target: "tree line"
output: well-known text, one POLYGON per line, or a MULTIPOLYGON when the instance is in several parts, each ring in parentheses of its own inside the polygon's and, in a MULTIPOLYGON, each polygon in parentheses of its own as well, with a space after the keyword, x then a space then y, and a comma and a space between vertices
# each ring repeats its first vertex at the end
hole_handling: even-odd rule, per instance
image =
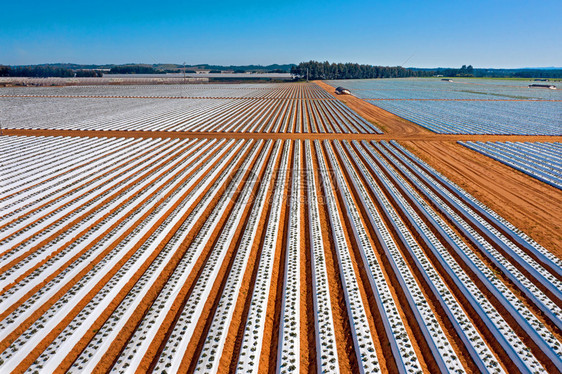
POLYGON ((459 69, 449 69, 439 70, 435 71, 435 74, 438 74, 443 75, 449 77, 473 77, 474 75, 474 69, 472 65, 461 65, 463 66, 459 69))
MULTIPOLYGON (((460 69, 448 68, 411 68, 364 65, 353 63, 335 63, 310 61, 295 65, 272 65, 260 68, 270 69, 261 71, 274 72, 283 72, 291 66, 290 72, 298 79, 305 79, 308 71, 308 79, 359 79, 405 77, 425 77, 439 75, 450 77, 526 78, 551 78, 558 79, 562 78, 562 69, 558 68, 550 69, 534 69, 530 68, 518 69, 497 69, 475 68, 471 65, 463 65, 460 69)), ((42 64, 44 65, 14 66, 6 66, 0 65, 0 77, 103 77, 103 72, 97 69, 110 69, 109 74, 153 74, 171 72, 183 72, 183 70, 171 64, 163 65, 126 64, 117 66, 113 65, 42 64)), ((203 65, 211 70, 217 71, 229 69, 237 73, 254 70, 244 70, 239 67, 230 66, 219 69, 210 65, 203 65)), ((186 65, 186 73, 196 73, 190 67, 186 65)), ((198 69, 204 66, 199 64, 198 69)), ((255 67, 253 64, 246 67, 255 67)))
POLYGON ((421 70, 430 72, 434 75, 442 75, 446 77, 467 77, 490 78, 552 78, 557 79, 562 78, 562 69, 535 69, 531 68, 509 69, 497 69, 477 68, 473 68, 472 65, 464 65, 459 69, 444 68, 430 69, 418 69, 421 70))
POLYGON ((341 79, 359 79, 382 78, 413 77, 423 77, 434 75, 429 71, 407 69, 399 66, 376 66, 353 63, 335 63, 310 61, 301 63, 291 69, 291 74, 298 78, 307 78, 312 80, 341 79))
POLYGON ((94 70, 76 70, 67 68, 48 66, 34 65, 36 66, 18 66, 14 67, 8 66, 0 66, 0 77, 32 77, 36 78, 59 77, 102 77, 104 73, 94 70))
POLYGON ((151 66, 142 65, 138 65, 123 65, 112 67, 109 72, 109 74, 165 74, 165 72, 161 70, 158 70, 151 66))

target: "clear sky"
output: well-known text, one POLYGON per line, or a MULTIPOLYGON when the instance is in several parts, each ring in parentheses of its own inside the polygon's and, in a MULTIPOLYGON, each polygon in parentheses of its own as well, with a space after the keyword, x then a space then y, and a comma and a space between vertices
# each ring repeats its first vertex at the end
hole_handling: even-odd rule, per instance
POLYGON ((424 67, 458 67, 463 64, 471 64, 475 67, 531 67, 562 66, 562 0, 484 0, 462 1, 422 0, 366 1, 347 0, 223 1, 117 0, 105 2, 55 1, 31 1, 3 2, 0 26, 0 64, 12 65, 62 62, 103 64, 108 63, 170 63, 238 65, 249 64, 296 63, 310 60, 424 67))

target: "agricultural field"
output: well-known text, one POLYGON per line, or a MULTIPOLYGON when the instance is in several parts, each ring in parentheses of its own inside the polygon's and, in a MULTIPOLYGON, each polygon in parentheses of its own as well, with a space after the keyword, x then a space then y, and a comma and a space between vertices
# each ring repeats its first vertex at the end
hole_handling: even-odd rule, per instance
MULTIPOLYGON (((529 135, 562 135, 562 90, 529 88, 530 81, 505 81, 478 79, 454 79, 452 83, 430 78, 406 79, 352 80, 346 81, 345 85, 358 97, 367 100, 377 106, 434 132, 445 134, 506 134, 529 135)), ((326 81, 334 87, 344 83, 340 81, 326 81)))
POLYGON ((86 130, 173 131, 184 132, 251 132, 274 133, 381 133, 379 129, 359 116, 316 85, 296 84, 249 84, 235 85, 138 86, 134 88, 130 86, 51 87, 23 88, 7 88, 0 91, 3 104, 1 122, 2 128, 86 130))
MULTIPOLYGON (((559 189, 485 156, 507 155, 527 167, 561 169, 560 143, 513 143, 420 139, 427 131, 393 116, 371 118, 316 84, 289 84, 149 86, 14 88, 0 90, 3 134, 0 139, 0 372, 151 372, 160 373, 277 372, 380 373, 492 372, 556 373, 562 370, 562 251, 550 241, 535 240, 536 221, 521 226, 498 212, 473 194, 491 195, 484 183, 458 183, 446 175, 472 167, 477 175, 487 175, 455 157, 465 156, 494 175, 519 189, 527 201, 516 199, 507 208, 517 212, 525 203, 550 206, 545 214, 561 214, 562 196, 559 189), (121 130, 136 130, 132 136, 117 136, 121 130), (55 131, 69 130, 67 135, 52 135, 55 131), (428 157, 432 148, 441 159, 428 157)), ((558 223, 544 222, 544 230, 558 223)))
POLYGON ((559 143, 537 143, 529 142, 523 143, 517 142, 513 143, 507 142, 459 142, 463 145, 514 168, 533 177, 557 188, 562 189, 562 145, 559 143))

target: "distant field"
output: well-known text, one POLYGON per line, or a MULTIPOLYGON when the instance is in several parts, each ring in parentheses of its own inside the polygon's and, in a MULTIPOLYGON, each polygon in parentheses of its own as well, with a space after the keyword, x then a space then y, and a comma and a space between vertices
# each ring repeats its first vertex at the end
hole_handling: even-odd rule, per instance
POLYGON ((331 86, 345 85, 358 97, 369 100, 373 104, 437 133, 452 134, 509 134, 562 135, 562 88, 557 90, 531 88, 527 87, 532 81, 520 81, 508 82, 500 80, 483 79, 475 80, 454 78, 452 82, 442 81, 438 78, 410 79, 396 79, 327 81, 331 86))

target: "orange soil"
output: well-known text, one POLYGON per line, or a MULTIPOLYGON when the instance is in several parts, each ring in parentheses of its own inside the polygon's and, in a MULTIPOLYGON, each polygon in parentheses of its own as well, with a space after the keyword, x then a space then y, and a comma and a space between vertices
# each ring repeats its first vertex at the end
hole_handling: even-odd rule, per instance
MULTIPOLYGON (((142 174, 134 176, 134 179, 123 185, 100 201, 86 210, 80 215, 72 220, 52 234, 47 237, 24 253, 19 255, 0 269, 1 272, 16 264, 23 258, 29 255, 29 254, 45 245, 80 222, 86 217, 110 202, 136 183, 140 181, 154 171, 153 169, 147 169, 167 156, 175 152, 177 158, 178 149, 170 152, 167 152, 151 163, 145 166, 145 170, 142 174)), ((73 243, 69 242, 51 254, 38 264, 21 275, 10 285, 1 290, 0 293, 4 293, 8 289, 27 276, 73 243)), ((105 219, 120 207, 116 207, 94 222, 80 232, 75 234, 75 240, 79 238, 105 219)), ((76 255, 71 259, 54 274, 49 277, 47 281, 53 278, 67 266, 78 258, 88 249, 103 237, 104 233, 97 238, 93 243, 76 255)), ((66 217, 87 204, 88 201, 82 203, 80 207, 78 207, 63 217, 66 217)), ((182 158, 185 159, 193 153, 191 151, 182 158)), ((157 175, 162 176, 166 171, 160 171, 157 175)), ((34 290, 40 287, 38 285, 34 290)), ((119 222, 123 221, 120 218, 119 222)))
POLYGON ((403 136, 408 135, 428 135, 433 133, 411 122, 401 118, 387 111, 377 107, 361 99, 351 95, 335 95, 334 88, 321 81, 315 81, 315 83, 328 92, 368 121, 372 123, 380 129, 386 134, 403 136))
MULTIPOLYGON (((279 337, 281 323, 280 319, 282 311, 284 281, 286 269, 286 259, 288 235, 290 201, 291 185, 291 176, 292 162, 294 155, 294 142, 290 143, 288 153, 287 164, 283 165, 281 163, 282 154, 285 144, 281 144, 280 161, 275 178, 275 186, 277 182, 278 175, 281 169, 286 169, 285 179, 282 182, 285 193, 281 193, 282 205, 279 220, 279 226, 274 259, 272 266, 272 271, 270 289, 266 315, 262 349, 259 364, 260 371, 274 373, 276 368, 279 337)), ((273 195, 268 198, 272 199, 273 195)))
POLYGON ((447 142, 404 142, 402 144, 454 182, 523 231, 558 257, 562 258, 562 191, 539 181, 510 167, 455 143, 447 142))
MULTIPOLYGON (((219 263, 220 270, 213 282, 213 288, 207 299, 201 315, 196 323, 196 327, 182 359, 179 372, 184 373, 190 372, 194 369, 206 339, 208 331, 210 327, 220 300, 236 255, 238 247, 246 226, 245 222, 249 217, 252 204, 246 202, 243 214, 235 231, 234 238, 226 251, 226 255, 221 265, 219 263)), ((255 183, 252 187, 250 184, 251 196, 255 196, 259 187, 259 183, 255 183)), ((264 163, 261 170, 258 170, 258 174, 262 175, 265 171, 267 163, 264 163)), ((232 203, 240 197, 242 186, 238 187, 239 195, 234 199, 232 199, 232 203)), ((216 228, 222 233, 225 221, 216 228)), ((212 248, 216 244, 214 242, 209 242, 208 246, 212 248)), ((267 150, 269 155, 272 155, 271 150, 267 150)))
MULTIPOLYGON (((188 278, 182 287, 166 316, 158 332, 151 343, 147 352, 140 364, 139 369, 144 372, 149 371, 156 365, 158 357, 168 337, 172 332, 175 322, 180 316, 184 303, 190 295, 195 284, 213 248, 213 244, 220 234, 223 224, 225 223, 238 195, 236 193, 227 205, 224 213, 220 217, 217 226, 209 238, 208 244, 197 260, 188 278)), ((195 238, 198 233, 212 211, 218 199, 214 199, 212 204, 207 207, 202 217, 190 232, 185 241, 185 250, 187 250, 190 244, 195 238)), ((254 147, 252 144, 246 151, 244 156, 240 159, 231 174, 233 175, 254 147)), ((228 186, 228 178, 220 188, 217 196, 222 195, 228 186)), ((256 155, 263 150, 263 146, 258 146, 256 155)), ((254 165, 255 159, 250 162, 250 168, 254 165)))
MULTIPOLYGON (((480 332, 487 341, 489 346, 496 354, 502 365, 508 364, 508 369, 514 368, 511 362, 489 331, 478 315, 466 300, 462 292, 436 259, 433 253, 423 241, 402 210, 398 206, 392 194, 388 192, 388 189, 381 184, 381 187, 391 204, 396 207, 396 211, 408 228, 413 234, 423 251, 433 264, 435 268, 442 276, 457 299, 464 307, 473 324, 480 332)), ((430 292, 421 272, 415 264, 413 257, 401 243, 399 246, 404 257, 408 263, 411 270, 422 286, 421 289, 431 306, 440 322, 445 326, 444 332, 455 348, 460 349, 461 361, 472 365, 472 360, 468 355, 463 343, 458 341, 459 339, 446 317, 439 314, 443 313, 440 305, 435 296, 430 292)), ((471 274, 464 262, 456 258, 457 262, 462 266, 464 270, 471 274)), ((431 230, 432 224, 428 222, 420 213, 420 217, 431 230)), ((488 299, 493 296, 483 287, 482 292, 486 295, 488 299)), ((392 234, 398 244, 400 243, 395 232, 392 228, 392 234)), ((449 251, 453 252, 445 241, 441 240, 449 251)), ((441 237, 440 234, 432 230, 437 237, 441 237)), ((418 329, 415 323, 413 325, 414 329, 418 329)), ((414 209, 419 215, 419 210, 415 208, 414 209)), ((399 185, 397 189, 402 189, 399 185)), ((392 227, 388 223, 387 227, 392 227)))
POLYGON ((363 139, 382 140, 394 139, 399 141, 415 154, 435 169, 450 179, 557 256, 562 258, 562 195, 561 191, 501 163, 455 143, 456 140, 469 141, 527 141, 562 142, 562 136, 480 135, 453 135, 435 134, 365 101, 349 95, 335 96, 333 87, 321 82, 314 82, 339 99, 367 120, 379 123, 386 136, 367 137, 362 134, 363 139))
MULTIPOLYGON (((344 233, 349 244, 350 254, 354 268, 363 302, 378 358, 381 368, 385 368, 390 372, 397 372, 397 369, 392 359, 387 359, 392 357, 391 351, 388 347, 388 338, 384 329, 376 301, 373 294, 369 280, 357 242, 353 233, 353 224, 348 216, 341 190, 338 188, 335 179, 333 182, 334 190, 337 203, 339 216, 344 228, 344 233)), ((350 183, 346 184, 353 197, 354 203, 359 209, 363 208, 362 204, 357 204, 358 200, 350 183)), ((372 237, 370 232, 366 228, 367 237, 374 249, 372 237)), ((338 160, 340 160, 339 164, 343 164, 336 150, 332 147, 333 153, 338 160)), ((339 167, 343 174, 349 179, 349 175, 344 167, 339 167)), ((421 357, 420 353, 417 346, 415 347, 418 357, 421 357)), ((326 157, 327 164, 331 170, 332 165, 326 157)), ((362 222, 365 223, 364 214, 360 213, 362 222)), ((322 144, 325 150, 326 145, 322 144)))
MULTIPOLYGON (((41 209, 54 202, 54 200, 49 200, 44 202, 36 207, 30 210, 24 215, 15 218, 0 225, 0 230, 21 219, 28 216, 33 216, 33 213, 40 211, 41 209)), ((116 153, 118 151, 128 147, 130 145, 125 145, 115 150, 103 154, 103 155, 88 161, 90 164, 100 159, 116 153)), ((67 194, 73 193, 73 192, 90 184, 94 183, 94 181, 90 182, 82 182, 77 186, 67 191, 67 194)), ((105 176, 119 169, 123 169, 124 168, 123 164, 109 169, 99 176, 98 178, 105 176)), ((138 155, 131 159, 130 163, 134 162, 140 158, 148 153, 150 151, 146 151, 138 154, 138 155)), ((86 194, 82 193, 66 203, 69 204, 74 201, 75 201, 86 194)), ((120 172, 115 174, 117 176, 121 175, 125 172, 131 168, 126 168, 120 172)), ((170 145, 166 145, 163 149, 164 150, 168 149, 170 145)), ((81 166, 77 166, 70 170, 74 170, 81 166)), ((39 218, 32 222, 36 222, 41 218, 39 218)), ((3 238, 2 240, 9 237, 9 236, 3 238)), ((60 196, 57 200, 62 198, 60 196)), ((60 188, 56 191, 59 192, 60 188)), ((86 192, 87 194, 92 192, 86 192)), ((24 189, 27 190, 28 188, 24 189)))
MULTIPOLYGON (((423 335, 417 324, 401 286, 398 282, 387 257, 377 240, 375 240, 377 229, 373 227, 367 218, 366 207, 360 201, 358 193, 352 185, 348 181, 348 187, 354 198, 369 238, 383 272, 388 283, 389 288, 394 300, 398 300, 399 304, 398 311, 408 334, 412 339, 413 348, 424 372, 436 371, 436 369, 432 359, 431 352, 428 348, 423 335), (431 371, 428 365, 433 365, 431 371), (429 363, 425 361, 429 356, 429 363)), ((368 300, 371 305, 371 310, 375 311, 376 315, 374 316, 380 337, 380 342, 375 342, 375 344, 381 344, 385 343, 385 345, 380 347, 383 353, 378 356, 381 362, 381 366, 387 361, 386 365, 388 371, 396 372, 397 368, 393 360, 386 360, 387 357, 392 357, 392 352, 389 345, 387 336, 383 326, 382 318, 378 310, 374 296, 368 300)), ((386 224, 396 243, 401 243, 394 231, 393 233, 392 225, 386 224)), ((351 176, 343 166, 341 169, 349 181, 351 176)), ((348 157, 353 165, 355 164, 348 151, 344 148, 344 152, 348 157)), ((364 283, 368 284, 367 276, 364 271, 359 274, 365 279, 364 283)), ((375 205, 377 201, 367 188, 367 192, 371 197, 371 199, 375 205)), ((357 169, 357 173, 362 181, 367 185, 367 182, 357 169)), ((464 365, 466 363, 462 355, 460 358, 464 365)), ((448 334, 449 341, 454 342, 448 334)), ((357 259, 362 258, 358 253, 357 259)), ((341 160, 337 152, 336 157, 341 160)), ((385 217, 382 213, 380 217, 385 217)), ((359 248, 354 248, 356 252, 359 248)), ((357 155, 361 158, 360 154, 357 155)))
POLYGON ((300 149, 301 157, 299 161, 298 171, 300 175, 300 181, 299 186, 301 193, 300 203, 301 215, 301 223, 300 228, 301 232, 300 241, 301 258, 300 267, 300 272, 301 276, 300 283, 301 287, 300 308, 300 366, 303 368, 308 368, 310 372, 317 372, 316 364, 317 360, 315 346, 315 326, 313 302, 312 275, 312 269, 311 246, 308 229, 308 217, 307 202, 309 198, 307 194, 306 185, 306 176, 304 172, 304 142, 300 142, 300 149))
MULTIPOLYGON (((506 286, 519 297, 526 306, 535 312, 535 316, 542 321, 541 322, 550 327, 554 335, 558 336, 560 332, 558 328, 554 326, 550 320, 544 316, 543 312, 539 310, 535 304, 525 296, 517 286, 513 284, 509 278, 495 266, 495 264, 486 257, 478 244, 458 230, 455 226, 458 223, 450 219, 448 216, 444 215, 432 200, 424 198, 429 205, 434 206, 436 212, 444 221, 449 223, 450 229, 458 235, 486 265, 494 271, 496 275, 501 278, 506 286)), ((464 350, 464 346, 457 335, 451 335, 450 332, 453 328, 445 317, 444 312, 437 312, 435 317, 447 327, 444 331, 451 341, 459 341, 460 348, 464 350)), ((477 278, 471 270, 465 265, 463 261, 448 244, 447 242, 442 240, 448 251, 463 268, 473 281, 480 284, 477 278)), ((433 310, 442 310, 434 297, 430 295, 428 299, 432 304, 433 310)), ((437 230, 434 229, 431 224, 424 219, 426 223, 431 230, 437 237, 441 237, 437 230)), ((474 325, 480 330, 485 329, 478 318, 476 321, 473 320, 474 325)), ((481 290, 489 298, 493 298, 493 295, 482 285, 481 290)), ((510 371, 509 362, 500 362, 504 369, 510 371)), ((481 232, 476 229, 484 238, 486 234, 481 232)), ((491 349, 501 349, 493 345, 491 349)), ((422 292, 427 293, 426 289, 422 287, 422 292)), ((501 253, 502 249, 494 245, 501 253)), ((552 294, 546 291, 546 293, 552 298, 552 294)), ((538 286, 540 286, 539 282, 533 281, 538 286)), ((534 279, 527 274, 526 275, 530 279, 534 279)), ((555 302, 559 299, 553 298, 555 302)), ((472 371, 477 370, 475 366, 472 371)), ((467 356, 469 352, 464 352, 467 356)), ((461 361, 464 359, 460 357, 461 361)))
MULTIPOLYGON (((106 231, 102 233, 91 243, 81 251, 75 255, 53 273, 20 298, 17 302, 10 306, 4 313, 0 314, 0 318, 5 318, 8 314, 12 312, 42 287, 53 279, 65 269, 69 265, 77 259, 92 247, 100 240, 119 225, 123 221, 130 215, 125 215, 119 219, 110 227, 106 231)), ((86 267, 56 294, 60 296, 66 292, 90 270, 108 253, 117 246, 120 240, 116 240, 115 243, 109 246, 86 266, 86 267)), ((126 185, 121 187, 118 191, 107 197, 104 201, 108 202, 111 196, 115 196, 123 191, 150 173, 151 169, 142 174, 126 185)), ((93 223, 74 238, 76 240, 93 227, 115 212, 120 207, 116 207, 93 223)), ((24 275, 29 273, 43 264, 58 253, 66 248, 71 243, 68 243, 54 253, 50 255, 32 269, 25 273, 24 275)), ((70 228, 80 220, 76 219, 64 226, 61 230, 62 233, 70 228)), ((42 306, 42 310, 51 306, 58 298, 54 297, 42 306)), ((141 201, 136 207, 142 206, 152 196, 157 192, 155 192, 141 201)), ((131 227, 120 239, 126 237, 135 227, 131 227)), ((42 245, 53 239, 46 239, 37 246, 31 249, 39 248, 38 246, 42 245)), ((14 282, 1 291, 4 292, 16 283, 14 282)), ((167 170, 162 170, 158 175, 163 175, 167 170)), ((4 342, 0 342, 0 348, 3 346, 4 342)), ((30 318, 29 325, 33 322, 30 318)))
MULTIPOLYGON (((469 268, 466 264, 455 255, 453 255, 459 264, 486 296, 486 297, 504 317, 518 335, 520 335, 522 340, 533 352, 548 370, 552 370, 553 368, 549 360, 535 344, 533 340, 528 337, 521 327, 504 308, 501 304, 489 291, 469 268)), ((487 330, 478 316, 472 310, 469 306, 467 310, 471 316, 473 324, 481 331, 484 336, 487 335, 488 344, 498 355, 508 371, 516 369, 511 361, 509 357, 505 356, 503 351, 495 339, 487 333, 487 330)), ((434 255, 430 252, 424 244, 422 247, 435 266, 442 275, 451 289, 458 299, 462 300, 464 305, 469 305, 464 299, 463 290, 458 289, 453 279, 449 277, 436 259, 434 255)), ((433 226, 427 220, 420 215, 429 227, 433 226)), ((445 245, 450 252, 454 252, 446 243, 445 245)), ((404 219, 408 226, 412 229, 410 224, 404 219)), ((402 215, 402 211, 396 210, 402 215)), ((439 237, 439 233, 434 233, 439 237)))
MULTIPOLYGON (((448 135, 436 134, 353 96, 335 96, 332 87, 322 82, 315 82, 386 134, 237 133, 142 131, 96 131, 3 129, 3 135, 122 137, 168 138, 299 139, 397 140, 423 160, 558 256, 562 258, 562 192, 518 171, 455 143, 459 140, 486 141, 562 141, 562 136, 538 136, 448 135)), ((319 206, 329 283, 340 368, 344 372, 353 372, 357 367, 339 272, 326 207, 320 202, 319 206)), ((267 205, 262 214, 241 289, 219 367, 225 371, 235 368, 256 273, 269 211, 267 205)), ((285 235, 278 239, 264 338, 264 343, 259 368, 275 368, 278 332, 276 326, 279 316, 286 238, 285 221, 288 206, 283 206, 281 227, 285 235)), ((301 261, 301 279, 303 291, 301 295, 301 366, 315 365, 314 322, 311 309, 310 256, 303 255, 301 261)), ((231 245, 206 306, 182 363, 184 370, 191 370, 207 331, 234 256, 235 246, 231 245)), ((140 366, 141 371, 152 368, 184 299, 188 297, 210 252, 207 247, 190 275, 140 366)), ((97 369, 104 371, 109 369, 173 269, 173 264, 167 266, 166 271, 135 313, 123 336, 115 341, 97 369)), ((427 358, 427 347, 423 344, 418 345, 416 340, 423 342, 417 329, 408 322, 407 303, 397 291, 398 287, 383 253, 378 249, 377 256, 390 283, 391 291, 401 305, 400 312, 410 336, 415 337, 414 348, 425 370, 435 367, 433 361, 427 358)), ((18 368, 22 369, 36 358, 117 270, 113 270, 74 308, 67 318, 59 323, 18 368)), ((381 334, 370 290, 358 254, 352 251, 360 290, 373 334, 381 334)), ((29 318, 13 333, 0 343, 0 348, 5 348, 92 267, 113 247, 105 249, 90 265, 29 318)), ((438 317, 445 327, 445 331, 466 369, 473 367, 444 317, 438 317)), ((93 328, 100 327, 143 271, 135 275, 93 328)), ((214 207, 211 203, 178 252, 184 252, 214 207)), ((67 368, 95 333, 83 338, 60 368, 67 368)), ((469 307, 467 313, 488 342, 493 342, 482 323, 469 307)), ((393 368, 385 356, 386 352, 381 339, 376 348, 382 367, 393 368)), ((508 370, 512 367, 495 343, 490 346, 497 353, 504 368, 508 370)), ((320 173, 315 169, 319 199, 323 198, 320 173)), ((453 284, 451 289, 462 304, 467 305, 462 294, 453 284)), ((441 310, 425 288, 424 293, 435 311, 441 310)), ((224 223, 232 207, 231 203, 219 222, 224 223)), ((315 112, 302 111, 302 118, 314 117, 315 112)), ((209 242, 213 244, 220 232, 220 224, 209 242)), ((317 169, 315 145, 311 144, 314 165, 317 169)), ((438 265, 438 269, 449 285, 450 280, 438 265)), ((344 211, 340 210, 345 226, 349 227, 344 211)), ((353 244, 350 231, 346 229, 346 239, 353 244)), ((291 177, 289 171, 285 183, 287 192, 291 177)), ((276 117, 280 114, 269 108, 267 113, 276 117)), ((266 195, 271 198, 275 179, 266 195)), ((303 234, 309 228, 302 219, 303 234)), ((370 238, 374 244, 372 228, 368 227, 370 238)), ((422 279, 419 271, 414 271, 415 278, 422 279)), ((243 227, 239 227, 236 236, 240 238, 243 227)), ((509 321, 520 335, 517 324, 509 321)), ((140 243, 124 258, 129 258, 140 243)), ((479 285, 482 291, 490 298, 483 286, 479 285)), ((502 315, 507 314, 495 303, 502 315)), ((303 218, 308 217, 303 205, 303 218)), ((22 301, 38 289, 34 288, 22 301)), ((109 231, 126 217, 122 217, 109 231)), ((524 341, 532 348, 533 342, 524 341)), ((304 143, 300 150, 304 156, 304 143)), ((360 206, 360 214, 364 217, 364 212, 360 206)), ((350 188, 356 200, 357 194, 350 188)), ((303 242, 303 250, 309 247, 303 242)), ((409 267, 414 268, 410 258, 409 267)), ((243 217, 248 214, 248 206, 243 217)), ((153 255, 162 248, 163 243, 153 255)))
MULTIPOLYGON (((461 363, 470 371, 474 371, 477 369, 473 362, 460 338, 455 332, 451 324, 436 297, 430 290, 428 285, 420 270, 419 271, 408 251, 402 243, 399 235, 387 218, 382 212, 384 210, 377 202, 369 188, 369 194, 376 205, 379 213, 385 222, 391 234, 410 270, 416 279, 424 296, 435 312, 435 316, 443 327, 443 331, 456 352, 461 363)), ((398 308, 408 333, 416 339, 413 342, 417 354, 421 353, 430 359, 432 355, 425 338, 415 319, 415 317, 406 298, 404 291, 397 281, 395 277, 402 277, 398 274, 395 274, 384 252, 379 248, 380 262, 387 276, 387 279, 390 279, 389 286, 395 298, 396 296, 402 306, 398 308)), ((380 180, 376 173, 371 171, 372 177, 376 180, 380 180)), ((387 191, 383 184, 379 182, 379 185, 382 191, 387 191)), ((360 159, 367 165, 363 156, 357 152, 360 159)), ((389 201, 392 205, 392 199, 388 198, 389 201)), ((358 146, 354 146, 356 151, 358 146)), ((386 197, 391 197, 387 193, 386 197)), ((416 231, 412 231, 415 236, 416 231)), ((424 244, 419 244, 422 248, 424 244)))
MULTIPOLYGON (((85 196, 87 197, 87 200, 83 200, 80 206, 64 215, 59 219, 64 219, 100 195, 106 191, 93 192, 96 190, 83 192, 66 202, 64 206, 56 210, 55 212, 60 210, 72 203, 85 196)), ((48 205, 54 203, 62 197, 60 197, 53 200, 48 200, 20 217, 15 218, 5 224, 0 226, 1 229, 25 217, 29 216, 34 217, 33 213, 37 212, 48 205)), ((116 179, 125 173, 131 170, 134 166, 127 167, 120 165, 106 171, 96 178, 99 179, 119 169, 122 169, 111 178, 116 179)), ((27 224, 20 229, 22 230, 40 221, 53 212, 51 209, 41 214, 36 214, 37 218, 27 224)), ((94 181, 82 183, 68 191, 67 190, 67 195, 77 190, 95 182, 95 179, 94 181)), ((158 160, 170 154, 168 150, 171 146, 171 144, 166 144, 161 151, 165 152, 158 159, 158 160)), ((134 162, 146 154, 149 151, 140 153, 137 157, 131 158, 130 164, 134 162)), ((11 267, 14 262, 14 260, 6 266, 1 267, 0 272, 11 267)), ((1 239, 3 240, 7 239, 15 235, 17 233, 14 233, 1 239)), ((106 156, 103 156, 96 159, 92 159, 92 163, 96 160, 106 156)), ((11 248, 6 250, 3 254, 11 250, 11 248)), ((72 169, 80 168, 78 166, 72 169)), ((19 260, 21 256, 15 259, 19 260)), ((108 154, 114 153, 113 151, 108 154)), ((49 228, 52 224, 48 226, 49 228)))

